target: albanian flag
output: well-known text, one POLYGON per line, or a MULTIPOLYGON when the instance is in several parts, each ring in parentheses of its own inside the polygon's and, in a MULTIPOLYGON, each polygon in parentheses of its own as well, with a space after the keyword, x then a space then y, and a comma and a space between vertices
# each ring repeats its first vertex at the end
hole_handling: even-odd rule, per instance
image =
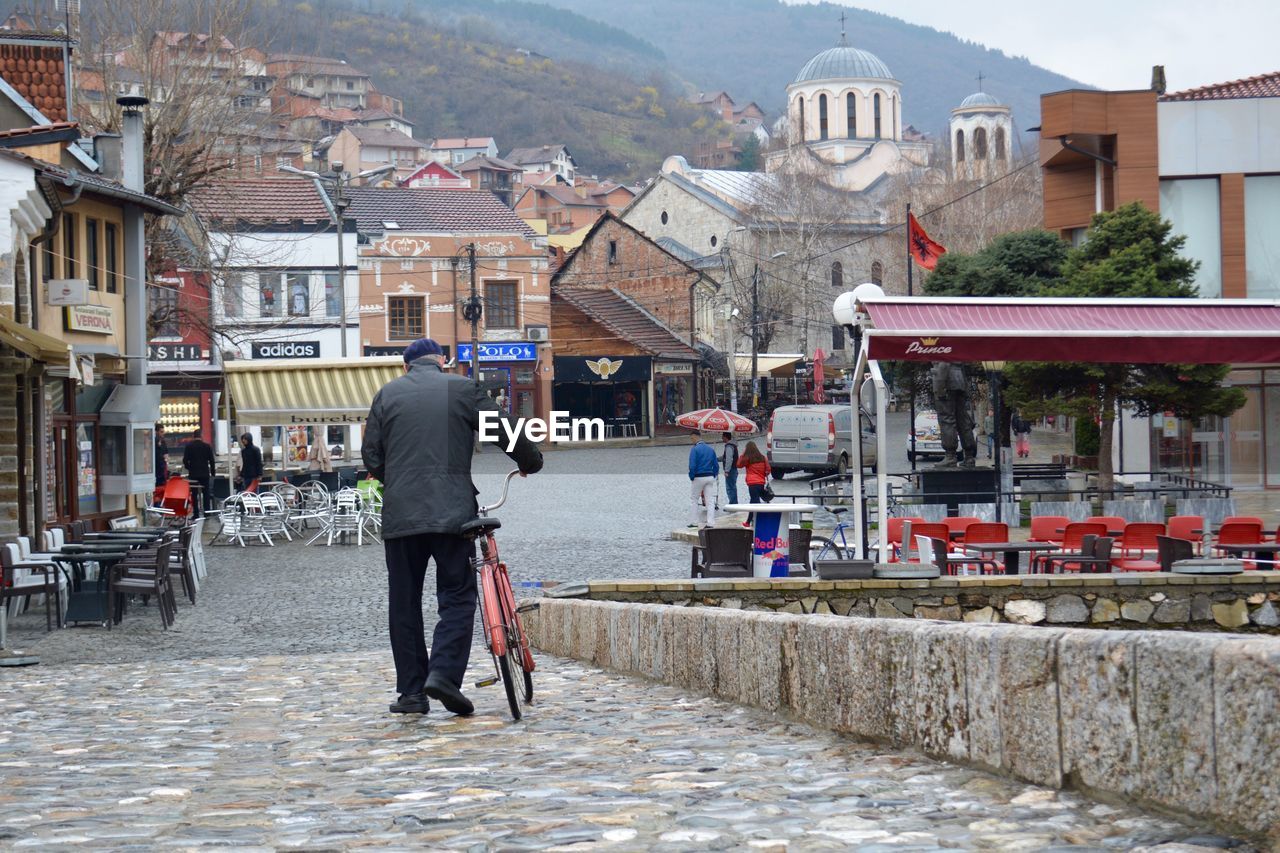
POLYGON ((908 245, 909 253, 916 263, 928 270, 933 270, 936 266, 938 260, 946 251, 945 247, 931 239, 920 225, 914 215, 908 212, 908 245))

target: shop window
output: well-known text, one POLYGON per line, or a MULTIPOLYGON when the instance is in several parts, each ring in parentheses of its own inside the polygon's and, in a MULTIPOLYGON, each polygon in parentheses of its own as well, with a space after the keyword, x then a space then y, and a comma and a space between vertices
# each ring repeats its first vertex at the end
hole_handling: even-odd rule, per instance
POLYGON ((267 273, 260 276, 259 283, 260 303, 259 308, 260 316, 270 318, 280 316, 280 299, 279 295, 280 277, 277 273, 267 273))
POLYGON ((310 310, 309 275, 305 273, 287 273, 286 282, 289 301, 289 316, 309 316, 310 310))
MULTIPOLYGON (((1160 212, 1173 225, 1173 233, 1184 235, 1185 241, 1179 253, 1182 257, 1198 262, 1194 282, 1201 298, 1217 298, 1222 296, 1222 256, 1219 181, 1215 178, 1197 178, 1193 179, 1168 179, 1160 181, 1160 212)), ((1248 211, 1248 186, 1246 182, 1246 223, 1248 211)), ((1246 254, 1249 243, 1246 234, 1246 254)), ((1255 297, 1261 294, 1249 293, 1255 297)))
POLYGON ((518 329, 517 282, 485 282, 485 326, 489 329, 518 329))
POLYGON ((387 309, 388 327, 387 336, 389 340, 415 340, 425 335, 425 299, 420 296, 404 296, 402 297, 389 297, 387 301, 387 309))
POLYGON ((327 317, 338 317, 341 312, 341 296, 338 273, 325 273, 325 309, 327 317))
POLYGON ((108 293, 120 293, 120 276, 118 230, 117 224, 106 222, 104 235, 106 287, 108 293))
POLYGON ((151 337, 156 338, 180 338, 179 315, 179 295, 177 289, 169 286, 153 285, 148 288, 150 303, 151 337))
POLYGON ((101 273, 99 243, 99 235, 100 229, 98 220, 90 218, 85 219, 86 270, 90 288, 94 290, 100 290, 102 277, 101 273))
POLYGON ((77 245, 75 229, 75 216, 68 213, 63 215, 63 269, 65 278, 78 278, 79 267, 77 257, 77 245))
POLYGON ((230 273, 225 278, 221 289, 223 314, 225 318, 238 318, 243 316, 243 309, 244 289, 249 274, 237 273, 230 273))

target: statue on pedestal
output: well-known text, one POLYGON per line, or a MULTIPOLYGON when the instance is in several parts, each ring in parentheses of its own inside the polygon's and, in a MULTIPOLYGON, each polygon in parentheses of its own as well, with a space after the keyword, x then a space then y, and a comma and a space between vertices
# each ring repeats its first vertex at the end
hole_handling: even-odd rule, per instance
POLYGON ((974 432, 974 424, 970 409, 968 381, 960 364, 936 363, 931 367, 931 379, 934 409, 937 413, 942 444, 945 455, 944 459, 937 467, 973 467, 976 461, 977 447, 974 432), (963 447, 964 457, 962 462, 958 460, 957 449, 963 447))

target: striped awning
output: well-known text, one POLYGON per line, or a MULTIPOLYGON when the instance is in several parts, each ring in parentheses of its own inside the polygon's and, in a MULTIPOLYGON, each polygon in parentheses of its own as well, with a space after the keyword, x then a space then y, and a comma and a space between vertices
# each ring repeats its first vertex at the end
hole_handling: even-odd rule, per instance
POLYGON ((68 365, 70 358, 71 348, 68 343, 52 336, 35 330, 8 318, 0 316, 0 342, 32 358, 50 365, 68 365))
POLYGON ((367 418, 373 397, 382 386, 403 373, 403 360, 393 356, 324 361, 312 359, 237 361, 225 363, 224 369, 237 423, 259 425, 306 425, 363 423, 367 418))

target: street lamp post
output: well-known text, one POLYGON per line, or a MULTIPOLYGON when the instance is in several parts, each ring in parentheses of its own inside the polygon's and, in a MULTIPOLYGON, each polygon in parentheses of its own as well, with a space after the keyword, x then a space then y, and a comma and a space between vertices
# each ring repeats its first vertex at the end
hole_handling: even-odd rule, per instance
MULTIPOLYGON (((752 316, 751 331, 752 353, 751 373, 752 389, 752 408, 758 408, 759 404, 758 349, 758 335, 760 323, 758 286, 759 282, 760 267, 758 261, 754 267, 752 279, 752 316)), ((769 259, 771 261, 787 256, 787 251, 780 251, 772 254, 769 259)))
POLYGON ((1003 461, 1002 401, 1000 397, 1000 375, 1004 367, 1004 361, 984 361, 982 363, 988 377, 992 407, 994 436, 992 456, 993 460, 995 487, 995 522, 1002 522, 1003 461))
MULTIPOLYGON (((863 324, 865 317, 859 303, 864 298, 883 296, 883 290, 875 283, 864 283, 836 298, 833 305, 833 315, 836 322, 846 329, 854 342, 854 372, 850 389, 851 427, 851 449, 854 457, 852 467, 850 487, 855 506, 855 516, 858 520, 858 533, 855 543, 856 557, 862 559, 865 555, 868 528, 862 478, 863 466, 860 393, 862 382, 860 374, 863 324)), ((879 472, 884 472, 888 460, 878 459, 879 472)), ((884 430, 885 424, 876 424, 877 430, 884 430)))
MULTIPOLYGON (((345 226, 343 211, 349 202, 344 196, 343 192, 351 180, 343 170, 343 163, 334 160, 331 165, 332 174, 323 174, 315 171, 299 169, 289 165, 280 166, 278 171, 310 178, 316 181, 334 185, 334 195, 332 203, 334 211, 334 219, 338 237, 338 250, 337 254, 340 340, 340 356, 345 359, 348 355, 347 334, 347 313, 344 246, 345 226)), ((382 176, 394 171, 395 165, 387 165, 358 173, 354 178, 363 180, 382 176)))

